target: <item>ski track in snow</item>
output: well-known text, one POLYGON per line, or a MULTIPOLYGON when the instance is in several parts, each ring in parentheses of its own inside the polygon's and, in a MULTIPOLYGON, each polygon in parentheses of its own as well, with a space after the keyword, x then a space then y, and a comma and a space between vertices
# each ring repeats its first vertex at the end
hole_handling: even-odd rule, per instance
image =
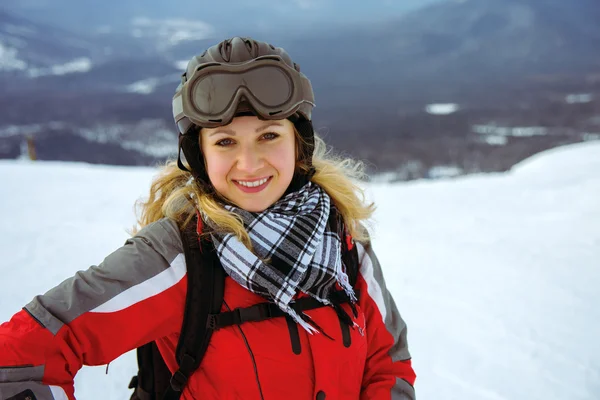
MULTIPOLYGON (((418 399, 495 400, 590 400, 600 398, 600 193, 600 142, 590 142, 547 151, 516 166, 511 173, 478 175, 439 181, 417 181, 392 185, 376 183, 367 185, 367 194, 378 203, 372 233, 375 250, 383 266, 386 280, 408 325, 408 339, 417 375, 418 399)), ((0 252, 4 255, 0 268, 0 321, 7 320, 33 297, 92 264, 96 264, 125 241, 134 222, 133 203, 138 197, 146 195, 155 170, 148 168, 128 168, 65 163, 0 161, 3 196, 0 200, 0 252)), ((134 353, 130 352, 111 363, 106 377, 105 366, 83 368, 75 378, 77 399, 129 399, 128 382, 136 369, 134 353)))

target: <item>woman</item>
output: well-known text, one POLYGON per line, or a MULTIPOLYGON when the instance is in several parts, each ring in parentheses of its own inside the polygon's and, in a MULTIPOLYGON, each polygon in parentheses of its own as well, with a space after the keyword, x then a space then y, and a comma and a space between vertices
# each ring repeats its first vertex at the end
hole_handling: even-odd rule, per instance
POLYGON ((82 365, 104 365, 126 352, 154 341, 171 373, 179 369, 175 354, 182 324, 186 293, 186 268, 181 234, 197 216, 202 223, 201 237, 207 237, 227 275, 225 282, 222 312, 271 301, 285 317, 225 327, 214 332, 199 368, 192 373, 181 393, 181 399, 282 399, 414 399, 414 375, 406 342, 406 328, 385 285, 380 268, 361 222, 370 218, 374 207, 362 203, 360 189, 351 182, 361 169, 348 160, 335 160, 325 153, 323 142, 314 136, 310 115, 314 102, 311 84, 283 49, 247 38, 232 38, 212 47, 190 61, 173 101, 173 113, 180 132, 180 148, 186 159, 168 163, 152 185, 147 202, 141 203, 140 230, 126 244, 97 265, 37 297, 0 328, 0 399, 74 399, 73 378, 82 365), (358 253, 359 271, 355 285, 351 284, 341 256, 346 231, 358 253), (316 299, 321 306, 302 312, 293 306, 304 297, 316 299), (297 349, 290 348, 289 320, 299 329, 297 349), (351 328, 348 338, 342 338, 340 314, 351 328), (343 304, 333 302, 332 292, 342 292, 348 301, 343 304))

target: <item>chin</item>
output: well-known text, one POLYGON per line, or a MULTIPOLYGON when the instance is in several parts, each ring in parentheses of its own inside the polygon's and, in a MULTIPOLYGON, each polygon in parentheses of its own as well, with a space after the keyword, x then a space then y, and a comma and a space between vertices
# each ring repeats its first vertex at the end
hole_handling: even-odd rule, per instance
POLYGON ((238 199, 232 199, 234 203, 240 208, 250 212, 263 212, 277 202, 281 197, 280 193, 275 193, 271 188, 267 188, 263 193, 250 195, 234 196, 238 199))
POLYGON ((261 212, 265 210, 274 203, 265 204, 267 203, 251 202, 247 202, 246 204, 242 203, 238 205, 241 208, 247 211, 252 212, 261 212))

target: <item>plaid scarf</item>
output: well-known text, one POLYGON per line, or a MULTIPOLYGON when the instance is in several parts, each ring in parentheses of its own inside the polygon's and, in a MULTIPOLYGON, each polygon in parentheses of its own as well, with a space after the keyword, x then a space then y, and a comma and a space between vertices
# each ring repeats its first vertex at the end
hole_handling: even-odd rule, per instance
MULTIPOLYGON (((337 283, 342 287, 352 301, 356 301, 355 294, 342 265, 341 256, 341 239, 338 233, 338 226, 331 226, 329 219, 331 203, 328 195, 322 188, 311 182, 309 182, 298 191, 290 193, 261 213, 249 212, 234 206, 226 205, 227 209, 241 217, 252 242, 254 253, 250 252, 232 233, 220 234, 218 229, 213 229, 211 235, 220 261, 228 275, 243 287, 272 301, 310 333, 318 332, 311 320, 305 313, 300 315, 289 305, 299 290, 327 305, 331 304, 328 298, 330 293, 337 283)), ((210 222, 206 222, 214 228, 210 222)))

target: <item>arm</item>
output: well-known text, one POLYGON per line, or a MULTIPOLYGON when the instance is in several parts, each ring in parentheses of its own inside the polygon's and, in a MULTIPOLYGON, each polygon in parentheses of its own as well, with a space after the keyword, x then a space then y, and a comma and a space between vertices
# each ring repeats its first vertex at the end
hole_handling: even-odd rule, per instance
POLYGON ((186 270, 179 230, 173 221, 164 219, 142 229, 136 236, 128 240, 125 245, 110 255, 99 265, 78 273, 43 295, 36 297, 9 321, 0 326, 0 400, 4 400, 29 389, 40 400, 74 399, 73 378, 82 365, 101 365, 106 364, 128 351, 178 330, 180 326, 185 302, 186 281, 185 276, 186 270))
POLYGON ((411 364, 411 360, 407 344, 407 328, 397 309, 394 301, 390 293, 387 289, 379 263, 369 243, 363 244, 357 242, 360 270, 357 286, 361 293, 360 305, 366 315, 366 325, 368 344, 368 352, 362 386, 361 399, 415 400, 415 392, 413 387, 416 376, 411 364))

